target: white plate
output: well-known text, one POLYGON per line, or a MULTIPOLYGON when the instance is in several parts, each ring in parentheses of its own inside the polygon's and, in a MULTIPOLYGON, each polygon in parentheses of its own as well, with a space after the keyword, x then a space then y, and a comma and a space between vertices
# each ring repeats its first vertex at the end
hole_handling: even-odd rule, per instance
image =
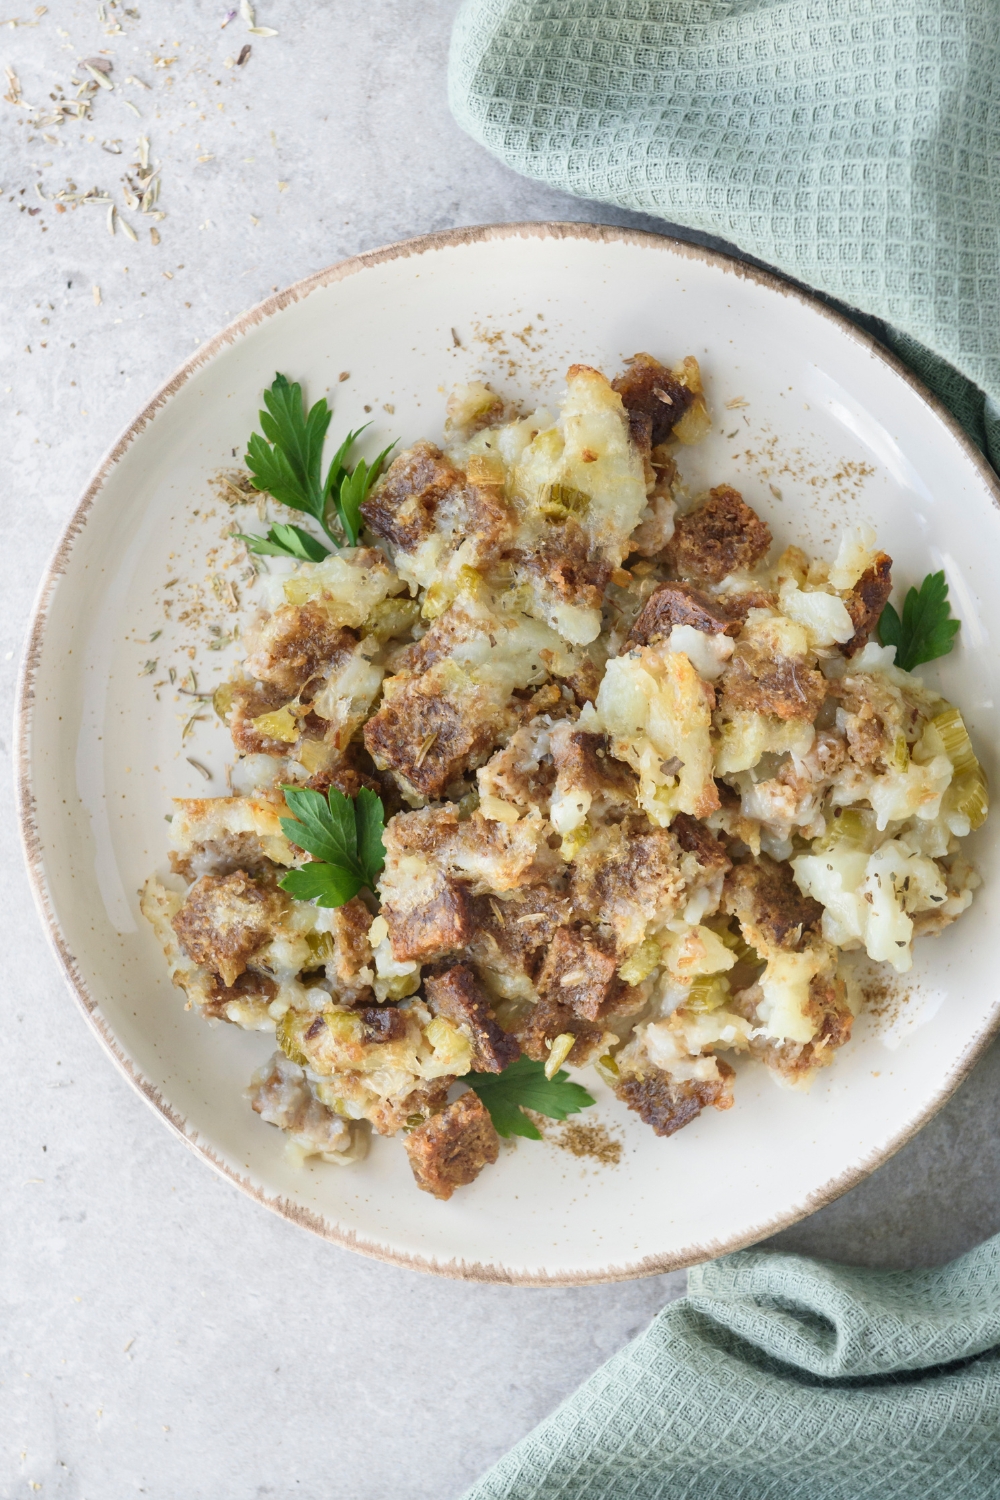
MULTIPOLYGON (((845 1190, 896 1150, 947 1098, 984 1048, 1000 1017, 995 977, 998 912, 997 846, 988 825, 970 845, 986 882, 970 912, 940 938, 918 942, 916 967, 902 995, 867 1018, 809 1095, 779 1090, 762 1068, 741 1068, 733 1110, 707 1113, 672 1139, 660 1140, 585 1070, 601 1118, 625 1143, 619 1167, 582 1162, 551 1145, 524 1142, 445 1205, 416 1190, 399 1142, 378 1140, 363 1167, 291 1166, 280 1133, 259 1121, 241 1095, 252 1069, 272 1051, 271 1038, 201 1021, 166 980, 161 953, 136 908, 139 884, 164 861, 170 796, 216 793, 184 759, 189 753, 218 770, 229 756, 225 729, 200 723, 183 749, 173 694, 156 699, 142 665, 172 646, 157 591, 172 574, 205 577, 205 552, 223 526, 207 480, 242 451, 275 370, 303 381, 311 398, 331 389, 336 433, 374 417, 373 441, 439 435, 449 385, 474 375, 526 400, 557 393, 569 362, 591 363, 612 373, 639 348, 671 360, 695 352, 705 373, 717 432, 685 459, 692 484, 733 482, 769 521, 777 539, 831 552, 841 525, 872 520, 904 583, 943 565, 963 627, 956 652, 925 675, 962 706, 989 774, 997 729, 1000 529, 995 478, 951 419, 900 366, 837 315, 771 277, 687 245, 612 228, 540 224, 453 231, 361 256, 300 283, 246 315, 198 353, 136 418, 104 462, 70 523, 42 588, 23 674, 20 753, 23 831, 38 904, 68 978, 103 1041, 138 1089, 204 1157, 261 1202, 336 1242, 407 1266, 470 1278, 538 1283, 599 1281, 661 1272, 737 1248, 788 1225, 845 1190)), ((202 682, 226 660, 201 658, 202 682)))

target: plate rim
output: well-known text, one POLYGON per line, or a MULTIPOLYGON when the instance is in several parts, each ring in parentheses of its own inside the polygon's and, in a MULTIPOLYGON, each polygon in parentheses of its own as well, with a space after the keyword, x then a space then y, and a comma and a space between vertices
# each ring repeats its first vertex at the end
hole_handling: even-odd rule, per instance
POLYGON ((398 1250, 339 1225, 280 1194, 269 1193, 214 1152, 127 1055, 103 1017, 65 937, 47 885, 32 776, 31 753, 36 686, 54 592, 111 471, 157 414, 193 375, 257 325, 322 288, 377 265, 457 246, 511 239, 572 239, 639 246, 702 262, 797 301, 823 317, 905 382, 958 443, 1000 508, 1000 481, 982 453, 949 410, 897 356, 817 295, 762 267, 666 234, 586 221, 518 221, 461 227, 427 233, 356 254, 302 278, 245 311, 195 351, 156 391, 99 460, 46 565, 35 597, 19 669, 14 720, 15 789, 20 840, 36 910, 67 985, 101 1044, 136 1092, 193 1152, 257 1203, 338 1246, 393 1265, 453 1279, 523 1286, 562 1286, 612 1283, 668 1273, 745 1248, 798 1222, 845 1194, 907 1144, 948 1101, 978 1062, 1000 1027, 1000 996, 990 1016, 951 1068, 916 1120, 786 1212, 724 1240, 714 1240, 674 1254, 656 1254, 583 1272, 526 1270, 464 1259, 443 1260, 398 1250))

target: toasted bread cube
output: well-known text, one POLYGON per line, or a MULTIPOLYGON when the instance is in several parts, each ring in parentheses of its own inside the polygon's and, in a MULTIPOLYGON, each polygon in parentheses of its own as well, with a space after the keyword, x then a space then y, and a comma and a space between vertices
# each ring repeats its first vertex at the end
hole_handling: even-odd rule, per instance
POLYGON ((250 958, 273 938, 276 925, 288 909, 288 899, 279 892, 263 890, 242 869, 224 877, 205 875, 191 888, 171 924, 187 957, 217 973, 227 987, 233 986, 244 971, 250 958))
POLYGON ((772 539, 769 528, 745 502, 739 492, 729 486, 723 485, 711 490, 706 500, 695 509, 677 519, 673 537, 666 550, 667 557, 676 572, 682 577, 701 584, 715 584, 733 572, 751 569, 768 552, 772 539))
POLYGON ((655 1066, 648 1065, 641 1074, 624 1075, 615 1086, 615 1094, 660 1136, 669 1136, 690 1123, 708 1106, 723 1110, 732 1106, 734 1070, 724 1061, 716 1060, 718 1077, 706 1080, 692 1079, 677 1079, 655 1066))
POLYGON ((470 1091, 410 1133, 404 1143, 417 1186, 441 1200, 449 1199, 456 1188, 473 1182, 485 1165, 495 1163, 499 1154, 499 1138, 487 1110, 476 1094, 470 1091))
POLYGON ((473 1045, 473 1068, 480 1072, 499 1073, 520 1055, 520 1049, 514 1037, 504 1032, 497 1022, 489 1002, 477 983, 475 973, 468 964, 456 964, 440 974, 425 978, 424 991, 431 1010, 451 1021, 471 1038, 473 1045))

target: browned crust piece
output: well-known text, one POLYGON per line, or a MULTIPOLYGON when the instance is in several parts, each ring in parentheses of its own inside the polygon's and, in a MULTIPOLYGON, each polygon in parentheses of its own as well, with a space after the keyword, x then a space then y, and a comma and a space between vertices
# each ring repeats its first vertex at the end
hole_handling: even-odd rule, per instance
POLYGON ((252 683, 242 683, 233 686, 229 722, 229 727, 234 746, 241 755, 267 754, 282 757, 289 753, 289 743, 266 736, 254 725, 252 720, 279 709, 289 701, 289 694, 273 685, 259 686, 252 683))
POLYGON ((819 933, 823 912, 822 904, 801 893, 788 866, 763 854, 735 866, 728 874, 723 887, 723 908, 726 913, 737 917, 745 941, 763 955, 774 949, 800 951, 807 936, 819 933))
POLYGON ((742 618, 730 608, 729 601, 711 598, 691 585, 678 582, 668 582, 660 585, 644 604, 630 632, 625 648, 654 645, 668 637, 674 625, 688 625, 706 633, 737 635, 742 627, 742 618))
POLYGON ((392 1005, 373 1005, 361 1008, 356 1012, 362 1023, 362 1041, 366 1044, 390 1043, 404 1038, 409 1030, 406 1014, 392 1005))
POLYGON ((504 497, 502 486, 470 482, 464 473, 454 468, 434 445, 420 441, 393 461, 384 479, 360 509, 369 528, 402 551, 413 551, 434 529, 460 537, 474 536, 480 552, 496 545, 509 533, 515 517, 504 497))
POLYGON ((627 987, 617 974, 618 959, 613 941, 592 929, 562 927, 555 931, 537 980, 537 990, 541 999, 566 1008, 585 1021, 596 1022, 611 1013, 627 987))
POLYGON ((609 737, 605 734, 573 729, 566 732, 555 733, 550 744, 557 777, 568 786, 620 803, 635 804, 638 778, 632 768, 612 755, 609 737))
POLYGON ((770 655, 749 641, 737 643, 734 654, 722 675, 720 710, 740 710, 767 715, 785 721, 793 720, 814 721, 829 691, 828 683, 821 672, 793 659, 770 655))
POLYGON ((189 958, 219 974, 226 986, 231 987, 245 970, 249 959, 272 938, 274 925, 287 909, 287 899, 278 892, 264 890, 244 871, 238 870, 224 877, 204 875, 188 892, 183 905, 172 920, 172 925, 184 952, 189 958))
POLYGON ((331 912, 331 935, 334 943, 335 957, 325 965, 327 976, 334 981, 341 993, 346 993, 347 1003, 370 994, 369 986, 360 984, 359 972, 371 965, 373 956, 368 934, 373 918, 362 900, 356 896, 331 912), (360 995, 351 993, 360 991, 360 995))
MULTIPOLYGON (((515 732, 506 746, 496 752, 478 773, 480 792, 499 797, 521 807, 542 807, 548 800, 555 782, 556 770, 551 755, 540 755, 537 740, 530 728, 523 727, 515 732)), ((557 701, 561 700, 559 689, 550 684, 557 701)))
POLYGON ((424 992, 432 1012, 451 1021, 472 1039, 473 1047, 472 1069, 479 1072, 499 1073, 520 1055, 520 1049, 515 1038, 503 1031, 497 1022, 493 1010, 478 984, 473 970, 468 964, 459 964, 424 980, 424 992))
POLYGON ((677 574, 698 584, 716 584, 732 572, 750 569, 764 557, 771 545, 772 537, 769 528, 745 502, 739 492, 724 484, 711 490, 706 500, 694 510, 677 518, 673 539, 664 550, 664 556, 677 574))
POLYGON ((610 831, 611 841, 584 846, 573 865, 572 892, 574 907, 594 920, 614 923, 624 913, 641 912, 647 920, 676 906, 686 888, 676 839, 671 829, 652 829, 640 823, 638 830, 633 827, 634 819, 610 831))
POLYGON ((576 1039, 565 1061, 580 1067, 590 1060, 605 1036, 603 1026, 586 1021, 566 1006, 551 999, 542 999, 519 1020, 515 1034, 523 1053, 534 1061, 547 1061, 551 1042, 559 1035, 571 1035, 576 1039))
POLYGON ((865 571, 844 600, 856 632, 840 649, 845 657, 851 657, 858 653, 867 643, 891 594, 892 584, 891 572, 892 560, 885 552, 879 552, 872 567, 865 571))
POLYGON ((587 656, 580 663, 577 669, 565 680, 579 706, 589 701, 595 703, 602 679, 602 675, 596 664, 587 656))
POLYGON ((260 836, 254 832, 217 832, 209 839, 193 843, 183 854, 172 850, 168 856, 171 870, 189 882, 193 882, 201 874, 223 875, 239 869, 258 877, 274 877, 280 870, 262 851, 260 836))
POLYGON ((335 765, 316 773, 305 785, 308 789, 317 790, 326 795, 332 786, 346 797, 355 798, 362 787, 366 787, 380 795, 384 794, 385 786, 382 781, 350 765, 335 765))
POLYGON ((568 897, 547 887, 528 887, 519 889, 514 900, 487 895, 475 897, 473 903, 473 932, 469 942, 469 954, 481 965, 512 975, 525 974, 533 983, 556 930, 570 921, 571 905, 568 897))
POLYGON ((419 639, 398 649, 392 657, 393 672, 397 673, 406 672, 417 674, 426 671, 438 661, 452 656, 457 645, 469 638, 470 633, 481 632, 482 627, 473 625, 462 604, 453 604, 434 620, 419 639))
POLYGON ((464 476, 452 466, 435 445, 421 440, 398 456, 390 465, 384 477, 361 507, 361 514, 371 531, 404 551, 412 551, 434 530, 436 510, 448 492, 464 483, 464 476))
POLYGON ((694 393, 675 379, 667 368, 647 353, 636 353, 629 362, 626 371, 612 382, 613 389, 618 392, 629 415, 633 438, 641 449, 647 428, 649 435, 645 443, 655 446, 667 441, 674 426, 694 402, 694 393))
POLYGON ((325 1137, 328 1143, 331 1135, 343 1142, 344 1121, 314 1096, 303 1072, 277 1054, 272 1060, 270 1074, 252 1084, 249 1096, 251 1107, 266 1122, 288 1132, 308 1134, 319 1145, 325 1137))
POLYGON ((734 1071, 726 1062, 716 1059, 720 1079, 705 1081, 692 1080, 676 1081, 660 1069, 650 1066, 643 1073, 622 1077, 614 1087, 615 1094, 660 1136, 669 1136, 690 1123, 708 1106, 723 1110, 731 1108, 734 1071))
POLYGON ((637 915, 647 921, 667 916, 684 901, 690 888, 728 870, 730 862, 723 845, 693 818, 679 814, 669 829, 650 828, 643 820, 625 820, 606 844, 602 840, 584 846, 573 865, 572 894, 576 911, 615 928, 620 933, 633 927, 637 915))
POLYGON ((404 1144, 417 1186, 441 1200, 450 1199, 456 1187, 471 1184, 485 1165, 496 1163, 499 1153, 499 1138, 486 1108, 471 1090, 405 1137, 404 1144))
POLYGON ((531 551, 517 550, 507 553, 509 559, 540 586, 560 600, 585 608, 600 608, 612 569, 605 559, 591 555, 587 535, 577 521, 571 520, 564 523, 549 525, 531 551))
POLYGON ((669 827, 682 851, 695 856, 699 864, 705 872, 728 871, 731 862, 724 846, 718 837, 695 817, 686 813, 677 813, 669 827))
POLYGON ((424 1120, 440 1113, 446 1107, 448 1092, 457 1079, 451 1075, 444 1075, 439 1078, 420 1084, 401 1100, 385 1100, 369 1109, 368 1116, 376 1133, 388 1136, 394 1135, 401 1129, 422 1124, 424 1120))
MULTIPOLYGON (((829 1064, 834 1052, 850 1040, 854 1018, 846 1000, 846 989, 842 980, 816 975, 810 982, 807 1012, 817 1026, 817 1032, 810 1042, 798 1043, 759 1036, 751 1037, 750 1052, 753 1057, 792 1082, 814 1069, 829 1064)), ((735 992, 730 1003, 733 1010, 752 1023, 759 1024, 758 1004, 764 995, 758 982, 744 990, 735 992)))
POLYGON ((440 684, 423 676, 411 680, 383 704, 364 726, 364 744, 376 763, 402 777, 408 785, 427 798, 437 798, 465 772, 483 762, 494 745, 495 724, 471 722, 456 705, 442 695, 440 684))
POLYGON ((227 1006, 235 1001, 241 1005, 252 1004, 263 1012, 279 991, 276 981, 266 975, 251 971, 246 971, 239 975, 232 986, 227 986, 216 979, 212 985, 209 999, 200 1007, 202 1015, 206 1018, 228 1020, 227 1006))
POLYGON ((728 594, 715 602, 724 606, 731 618, 745 624, 751 610, 762 609, 777 610, 779 602, 777 595, 769 590, 759 589, 736 594, 728 594))
POLYGON ((246 658, 244 669, 249 678, 272 685, 284 693, 286 701, 299 693, 314 676, 326 674, 332 665, 350 655, 358 644, 356 632, 335 624, 321 602, 309 602, 302 606, 282 605, 272 615, 261 632, 258 646, 246 658))
POLYGON ((407 912, 397 912, 388 904, 383 904, 381 913, 388 925, 393 957, 398 962, 425 962, 465 947, 474 935, 475 927, 472 899, 465 885, 442 874, 435 884, 435 893, 427 902, 407 912))
POLYGON ((338 750, 335 763, 314 774, 305 784, 306 788, 327 794, 331 786, 347 797, 354 799, 363 786, 375 792, 383 801, 387 821, 401 806, 398 784, 390 772, 378 770, 361 741, 354 739, 342 750, 338 750))

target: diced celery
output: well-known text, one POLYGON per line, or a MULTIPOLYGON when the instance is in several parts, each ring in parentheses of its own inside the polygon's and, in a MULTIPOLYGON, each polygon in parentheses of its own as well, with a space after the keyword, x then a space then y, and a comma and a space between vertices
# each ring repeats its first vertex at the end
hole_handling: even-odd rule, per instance
POLYGON ((410 973, 390 977, 383 985, 386 999, 396 1001, 403 999, 416 992, 420 988, 421 977, 419 969, 410 973))
MULTIPOLYGON (((468 460, 466 468, 467 477, 473 485, 504 485, 505 481, 504 463, 498 454, 472 454, 468 460)), ((484 410, 490 410, 489 405, 484 410)))
POLYGON ((420 616, 420 606, 417 600, 404 597, 387 598, 374 606, 363 627, 366 634, 372 635, 381 643, 406 636, 420 616))
POLYGON ((287 743, 294 743, 299 737, 300 732, 298 722, 288 705, 277 710, 261 715, 252 720, 254 729, 263 737, 287 743))
POLYGON ((889 759, 889 764, 891 768, 904 773, 909 767, 910 757, 907 742, 904 735, 898 733, 895 737, 889 759))
POLYGON ((354 1044, 362 1041, 363 1031, 363 1024, 360 1017, 353 1012, 330 1007, 322 1013, 327 1029, 335 1041, 345 1044, 354 1044))
POLYGON ((333 753, 333 747, 322 740, 312 739, 305 739, 299 748, 297 759, 311 775, 327 768, 333 753))
POLYGON ((439 582, 435 582, 427 589, 421 610, 421 614, 425 619, 432 620, 438 617, 448 609, 456 596, 453 586, 439 582))
POLYGON ((213 707, 218 717, 225 722, 232 707, 234 692, 233 684, 227 682, 220 685, 213 694, 213 707))
POLYGON ((658 967, 662 960, 662 952, 659 944, 653 939, 646 939, 624 960, 618 971, 619 977, 626 983, 633 986, 645 979, 658 967))
POLYGON ((873 848, 877 830, 875 813, 871 809, 849 807, 834 811, 828 818, 826 833, 812 843, 814 852, 824 853, 844 844, 869 851, 873 848))
POLYGON ((328 932, 317 932, 306 933, 306 940, 311 954, 317 965, 330 963, 336 959, 335 947, 332 935, 328 932))
POLYGON ((543 494, 539 501, 539 508, 542 514, 553 520, 566 520, 571 514, 580 517, 585 515, 591 503, 590 495, 571 486, 555 483, 550 486, 547 494, 543 494))
POLYGON ((942 802, 942 811, 957 813, 968 820, 971 831, 981 826, 989 811, 988 784, 983 770, 975 754, 962 716, 956 708, 950 706, 933 718, 925 728, 921 743, 926 753, 946 755, 954 767, 955 774, 942 802))
POLYGON ((989 809, 989 798, 987 780, 977 761, 973 768, 956 775, 945 796, 943 804, 945 811, 953 811, 968 819, 971 832, 980 827, 986 819, 989 809))
POLYGON ((687 998, 683 1004, 683 1009, 700 1013, 712 1012, 722 1007, 729 999, 730 989, 728 981, 720 975, 699 975, 692 980, 687 998))
POLYGON ((968 770, 978 765, 965 724, 959 711, 955 707, 951 707, 934 716, 931 723, 941 742, 941 750, 951 761, 957 774, 968 770))
POLYGON ((297 1012, 290 1009, 276 1024, 276 1039, 280 1048, 291 1061, 301 1066, 305 1066, 308 1060, 302 1051, 298 1043, 298 1039, 300 1027, 300 1018, 297 1012))
POLYGON ((614 1058, 608 1053, 597 1059, 595 1066, 599 1074, 609 1085, 614 1086, 620 1078, 620 1070, 614 1058))
POLYGON ((544 1070, 546 1078, 551 1080, 559 1070, 573 1048, 576 1039, 574 1034, 565 1033, 557 1036, 551 1044, 549 1055, 545 1062, 544 1070))
POLYGON ((585 822, 570 833, 563 835, 560 850, 560 855, 564 861, 571 862, 590 839, 592 831, 586 821, 585 822))

